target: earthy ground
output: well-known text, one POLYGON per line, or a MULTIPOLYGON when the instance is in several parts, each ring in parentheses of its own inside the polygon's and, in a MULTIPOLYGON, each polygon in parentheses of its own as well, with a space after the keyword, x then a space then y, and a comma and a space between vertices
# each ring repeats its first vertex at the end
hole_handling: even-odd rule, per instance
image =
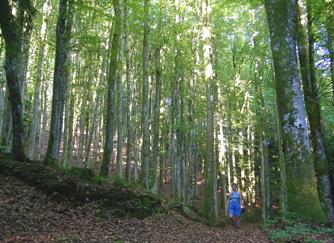
POLYGON ((111 217, 107 212, 99 211, 98 207, 94 204, 87 204, 83 207, 73 208, 65 202, 55 202, 45 195, 37 191, 33 188, 12 177, 5 176, 0 173, 0 242, 116 242, 268 242, 264 233, 260 230, 258 225, 247 224, 243 224, 240 229, 236 229, 228 225, 225 227, 215 228, 193 222, 174 212, 171 212, 166 215, 157 215, 149 217, 143 220, 132 218, 124 218, 120 219, 111 217))

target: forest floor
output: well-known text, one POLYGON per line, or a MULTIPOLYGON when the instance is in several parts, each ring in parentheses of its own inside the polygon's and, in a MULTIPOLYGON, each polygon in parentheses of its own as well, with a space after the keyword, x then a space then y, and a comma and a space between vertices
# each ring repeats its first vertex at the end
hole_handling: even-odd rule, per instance
POLYGON ((49 197, 11 176, 5 176, 0 173, 0 242, 268 242, 266 236, 258 224, 242 224, 241 228, 237 229, 229 225, 222 227, 212 227, 191 221, 173 211, 148 217, 144 219, 128 218, 116 218, 112 217, 106 212, 100 210, 98 206, 93 203, 89 203, 79 207, 74 207, 65 201, 60 203, 53 200, 49 197))

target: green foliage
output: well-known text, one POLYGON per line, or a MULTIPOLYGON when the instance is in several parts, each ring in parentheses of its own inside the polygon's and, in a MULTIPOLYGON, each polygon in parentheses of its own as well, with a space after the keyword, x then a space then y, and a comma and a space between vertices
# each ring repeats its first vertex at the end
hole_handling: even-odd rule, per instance
POLYGON ((81 179, 82 180, 86 181, 93 182, 95 175, 94 171, 92 169, 77 167, 71 167, 68 171, 68 173, 77 177, 81 179))
POLYGON ((95 176, 92 181, 93 183, 97 184, 102 185, 107 183, 108 179, 107 177, 99 176, 95 176))
POLYGON ((296 218, 296 214, 290 213, 286 215, 285 219, 279 218, 273 220, 269 220, 262 226, 268 235, 268 239, 274 242, 319 242, 314 239, 315 235, 316 236, 324 238, 334 238, 334 229, 326 226, 313 223, 305 221, 302 221, 296 218))
POLYGON ((99 211, 98 210, 97 216, 103 219, 107 219, 108 217, 108 213, 106 209, 102 207, 99 211))
POLYGON ((120 189, 124 188, 128 188, 129 186, 125 179, 121 177, 117 176, 116 176, 112 178, 112 183, 115 188, 119 188, 120 189))

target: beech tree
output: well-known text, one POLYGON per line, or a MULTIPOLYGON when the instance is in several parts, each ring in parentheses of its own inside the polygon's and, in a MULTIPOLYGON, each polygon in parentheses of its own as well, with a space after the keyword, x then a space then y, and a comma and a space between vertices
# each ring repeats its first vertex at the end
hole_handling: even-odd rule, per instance
POLYGON ((273 206, 278 206, 283 218, 288 211, 303 217, 323 220, 331 217, 330 209, 333 186, 330 182, 334 144, 332 129, 334 124, 332 100, 332 1, 305 1, 306 8, 297 6, 304 1, 272 0, 261 1, 177 0, 172 1, 156 0, 75 1, 69 0, 34 0, 34 6, 41 11, 34 15, 28 0, 0 1, 1 11, 0 62, 5 64, 5 69, 0 68, 0 150, 11 148, 14 155, 23 160, 25 149, 29 159, 43 159, 47 162, 58 162, 57 166, 82 167, 109 180, 131 185, 155 193, 188 211, 191 204, 213 223, 217 223, 223 210, 227 209, 227 198, 232 182, 237 183, 248 211, 261 206, 264 221, 275 215, 273 206), (300 207, 300 197, 305 205, 300 207))
POLYGON ((283 141, 283 149, 285 157, 286 166, 287 176, 287 208, 303 217, 312 218, 323 219, 324 215, 321 209, 319 199, 317 195, 316 179, 311 154, 310 140, 308 136, 308 128, 305 121, 306 115, 304 106, 300 80, 297 67, 296 40, 296 32, 297 24, 296 19, 297 15, 296 8, 296 1, 290 1, 286 0, 278 2, 273 0, 266 0, 265 5, 267 13, 268 22, 274 66, 277 97, 278 113, 283 141), (300 207, 301 198, 308 198, 302 202, 304 207, 300 207))
POLYGON ((0 3, 1 12, 0 25, 5 43, 5 66, 7 85, 9 92, 9 99, 11 104, 11 108, 13 135, 13 139, 11 152, 15 159, 22 161, 26 160, 24 149, 23 135, 24 131, 23 118, 22 89, 25 84, 24 76, 26 63, 24 63, 26 54, 28 48, 24 45, 30 44, 25 42, 27 40, 22 36, 26 33, 29 35, 32 23, 33 8, 29 0, 14 2, 10 2, 6 0, 0 3), (13 13, 13 8, 17 10, 16 17, 13 13))
POLYGON ((62 134, 63 118, 65 95, 67 91, 67 87, 69 75, 70 56, 70 45, 73 17, 74 6, 72 0, 59 0, 59 12, 56 33, 56 53, 54 75, 52 106, 51 121, 48 148, 46 153, 45 160, 48 163, 52 163, 59 159, 59 152, 62 134))

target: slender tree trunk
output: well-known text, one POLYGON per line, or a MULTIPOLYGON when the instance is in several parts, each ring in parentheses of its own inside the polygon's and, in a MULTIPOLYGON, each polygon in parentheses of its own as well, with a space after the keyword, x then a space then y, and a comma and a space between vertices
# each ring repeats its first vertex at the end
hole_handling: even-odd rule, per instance
POLYGON ((133 103, 132 84, 130 83, 131 79, 131 69, 130 56, 129 58, 130 53, 128 43, 128 4, 127 0, 124 0, 124 37, 125 65, 125 72, 127 100, 126 102, 127 112, 126 127, 127 133, 126 154, 126 181, 130 184, 131 174, 131 162, 133 159, 134 138, 133 133, 132 123, 133 119, 132 120, 133 112, 133 103))
POLYGON ((46 145, 45 146, 46 136, 46 131, 48 119, 48 85, 46 81, 44 84, 43 82, 43 107, 40 109, 43 111, 42 116, 42 122, 39 134, 39 139, 40 137, 39 144, 40 151, 38 157, 44 157, 45 153, 45 149, 46 145))
POLYGON ((324 6, 325 4, 326 16, 326 20, 327 40, 327 45, 329 52, 330 63, 331 79, 332 84, 333 100, 333 105, 334 103, 334 1, 332 0, 323 0, 324 6))
POLYGON ((83 79, 82 90, 81 103, 79 119, 79 140, 78 153, 77 160, 80 164, 81 163, 83 162, 85 147, 84 149, 85 143, 85 137, 87 137, 88 136, 86 128, 88 118, 87 120, 88 113, 87 108, 89 92, 89 74, 85 74, 88 76, 83 79))
MULTIPOLYGON (((156 88, 154 105, 153 110, 154 115, 153 116, 153 181, 154 183, 153 188, 153 192, 156 194, 158 190, 158 164, 159 156, 159 138, 160 132, 159 134, 160 128, 160 111, 161 89, 161 71, 162 73, 161 66, 161 48, 162 47, 158 46, 155 51, 155 68, 156 88)), ((159 29, 161 24, 159 22, 159 29)))
POLYGON ((220 81, 218 84, 218 96, 217 101, 219 105, 219 115, 220 113, 219 120, 219 133, 218 137, 219 143, 219 150, 218 157, 219 155, 218 161, 220 165, 221 187, 221 206, 227 214, 227 186, 226 181, 227 173, 227 164, 226 166, 227 158, 227 154, 226 135, 224 129, 225 126, 224 121, 224 110, 222 96, 223 98, 222 89, 222 85, 220 81))
POLYGON ((121 77, 119 73, 118 78, 116 85, 116 99, 117 99, 116 103, 117 117, 116 115, 117 133, 117 144, 116 151, 117 149, 116 155, 117 173, 118 177, 122 178, 123 177, 122 170, 122 160, 123 138, 123 125, 124 119, 123 121, 124 104, 123 99, 124 101, 123 88, 122 82, 121 77))
POLYGON ((211 39, 212 26, 211 21, 211 0, 202 0, 203 16, 203 34, 204 68, 204 74, 205 81, 208 85, 207 96, 207 106, 208 104, 207 113, 207 156, 206 161, 207 159, 208 172, 205 179, 206 179, 205 192, 207 200, 204 201, 208 204, 204 205, 206 212, 206 214, 213 223, 217 223, 218 217, 217 194, 217 174, 216 167, 217 169, 215 154, 215 131, 214 124, 215 98, 216 100, 215 89, 213 67, 213 55, 211 39))
MULTIPOLYGON (((101 82, 102 76, 100 75, 101 76, 96 75, 98 76, 97 85, 97 89, 94 100, 94 106, 93 111, 92 120, 89 127, 89 135, 85 153, 84 166, 87 168, 92 168, 91 163, 91 158, 94 156, 91 154, 92 142, 96 140, 97 139, 95 139, 98 133, 97 128, 97 124, 98 116, 100 108, 100 104, 101 86, 101 82)), ((95 151, 98 147, 96 143, 93 143, 93 148, 95 151)))
POLYGON ((51 121, 49 139, 45 160, 48 163, 53 163, 59 159, 59 152, 61 140, 63 121, 63 117, 65 98, 69 76, 70 54, 70 44, 72 24, 73 20, 74 4, 73 0, 59 0, 59 13, 56 31, 56 54, 54 74, 53 95, 52 102, 51 121))
POLYGON ((144 0, 144 27, 143 50, 143 73, 142 106, 142 139, 143 139, 141 155, 141 175, 142 183, 145 185, 146 189, 149 189, 150 180, 149 167, 150 142, 149 125, 149 65, 149 10, 150 0, 144 0))
POLYGON ((45 52, 45 43, 47 36, 47 28, 49 17, 51 10, 50 4, 48 0, 46 0, 43 5, 42 16, 43 16, 42 25, 40 29, 39 52, 38 51, 36 70, 36 76, 35 87, 33 107, 33 114, 30 135, 30 141, 28 155, 29 159, 34 159, 35 150, 37 133, 40 129, 41 119, 41 107, 40 103, 41 97, 41 85, 43 73, 42 74, 45 52))
MULTIPOLYGON (((270 186, 270 170, 268 158, 268 151, 266 137, 266 125, 265 121, 266 117, 265 111, 264 102, 261 85, 260 83, 256 85, 257 98, 258 102, 258 116, 259 122, 258 126, 259 140, 259 148, 261 164, 261 188, 262 202, 261 200, 262 208, 262 215, 263 221, 270 219, 271 215, 271 209, 270 186)), ((259 69, 259 65, 258 66, 259 69)))
MULTIPOLYGON (((255 67, 254 74, 255 90, 256 94, 255 95, 257 103, 257 128, 260 160, 261 162, 261 194, 262 198, 261 202, 262 208, 262 218, 264 222, 271 218, 271 208, 270 185, 270 167, 269 163, 267 142, 266 133, 267 128, 266 121, 267 114, 266 113, 264 99, 262 89, 262 82, 263 78, 261 60, 260 56, 255 56, 255 67)), ((259 49, 257 38, 258 38, 258 32, 254 29, 253 39, 254 51, 258 51, 259 49)), ((252 17, 255 23, 255 16, 252 17)))
POLYGON ((278 112, 283 141, 283 149, 287 163, 287 202, 288 210, 294 212, 300 217, 316 219, 320 221, 325 219, 317 194, 316 185, 316 179, 312 161, 310 143, 308 135, 308 128, 305 120, 306 116, 303 102, 303 98, 298 73, 296 47, 296 1, 286 0, 279 1, 271 0, 266 0, 265 5, 267 16, 271 42, 271 48, 273 57, 275 74, 277 97, 278 112), (303 201, 303 207, 300 206, 301 199, 308 199, 303 201))
POLYGON ((113 147, 114 126, 115 100, 115 87, 117 76, 117 64, 119 48, 120 38, 121 34, 122 22, 121 12, 119 0, 115 0, 113 3, 115 14, 113 29, 111 49, 111 53, 109 67, 108 85, 107 96, 107 112, 105 120, 106 122, 106 133, 102 163, 100 171, 100 175, 106 177, 108 176, 109 172, 110 163, 112 155, 113 147))

